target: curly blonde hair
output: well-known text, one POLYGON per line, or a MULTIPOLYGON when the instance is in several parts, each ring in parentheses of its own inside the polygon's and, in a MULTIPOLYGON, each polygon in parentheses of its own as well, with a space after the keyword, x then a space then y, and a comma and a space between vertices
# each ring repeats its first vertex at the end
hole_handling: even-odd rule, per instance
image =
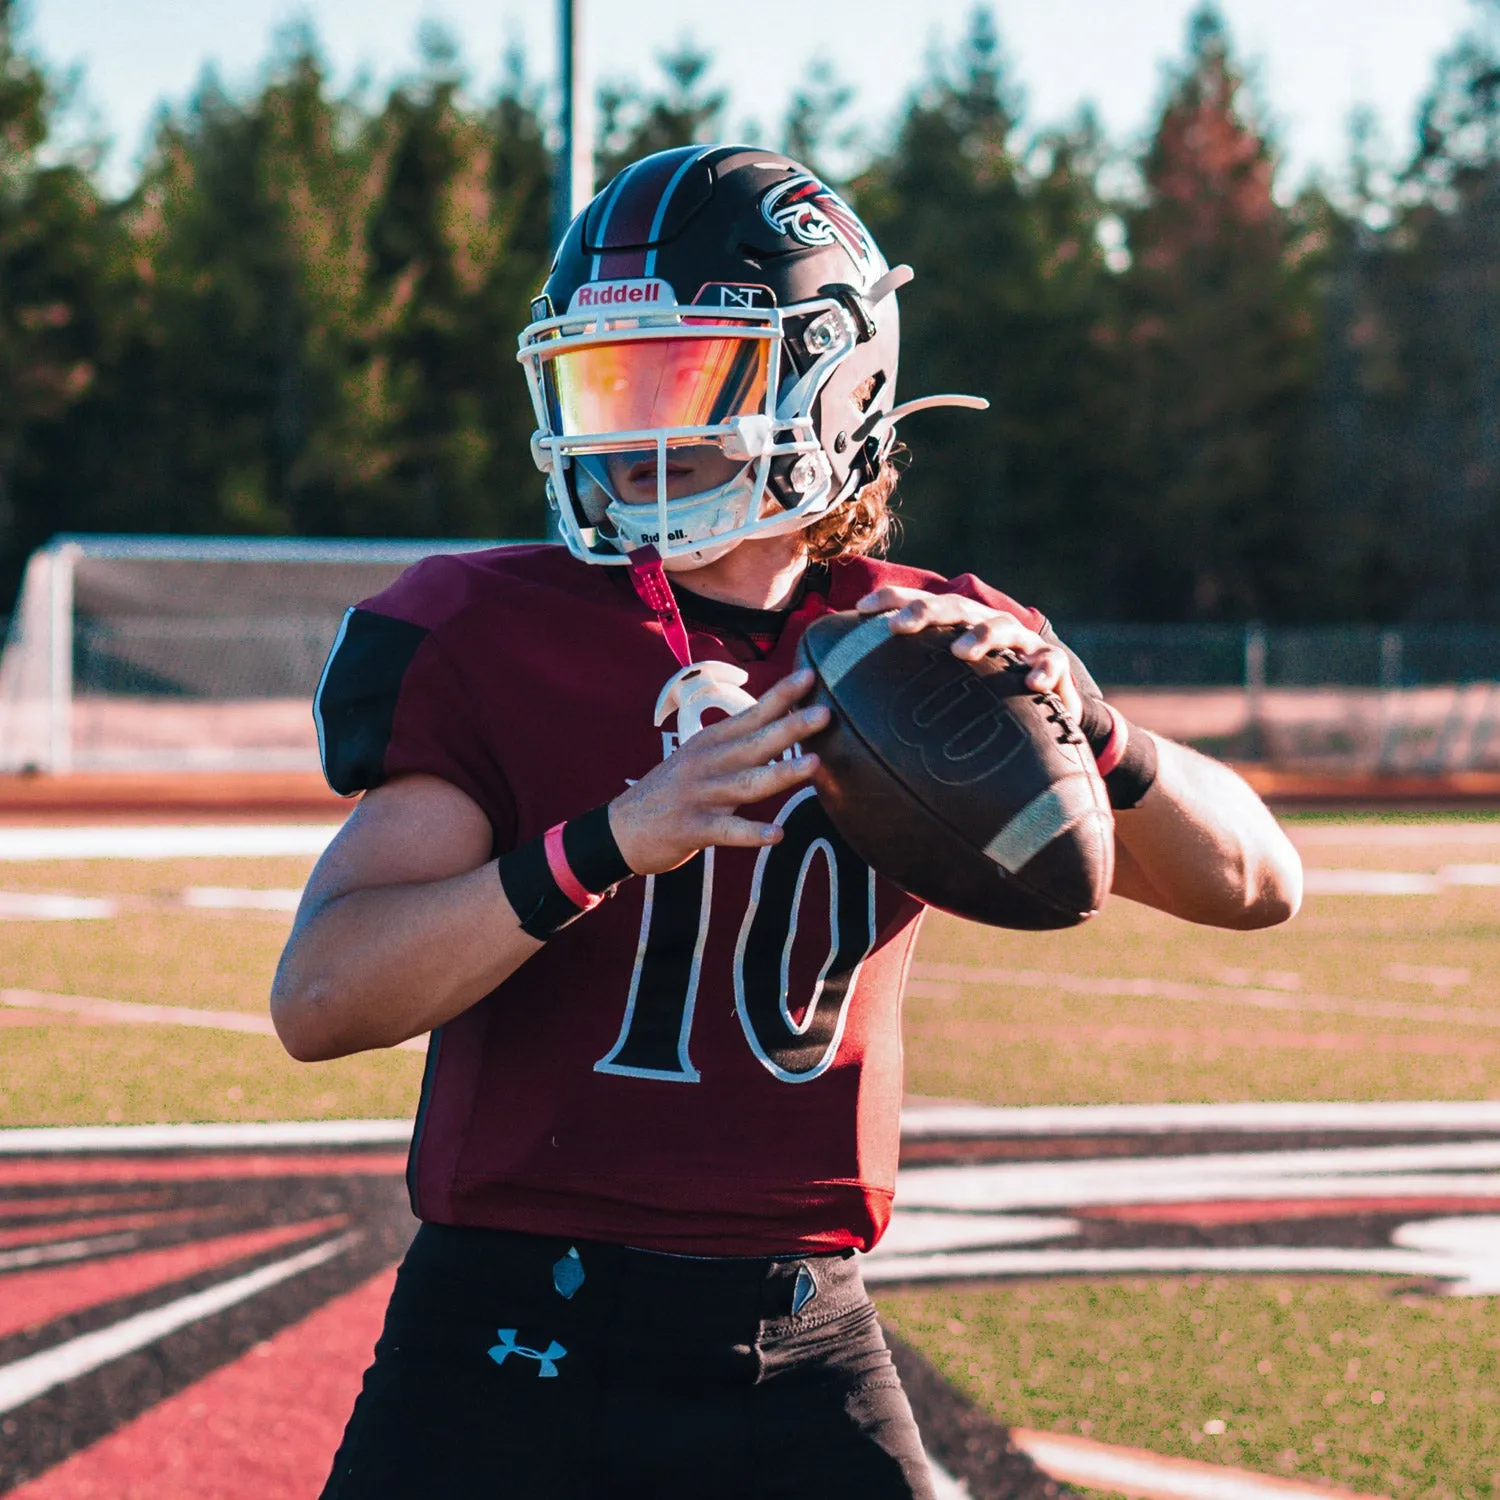
MULTIPOLYGON (((875 477, 858 491, 854 498, 838 506, 802 531, 805 555, 813 562, 826 563, 843 556, 884 555, 893 540, 898 523, 890 504, 904 461, 906 450, 898 444, 882 463, 875 477)), ((880 382, 871 375, 851 392, 852 401, 862 411, 867 411, 880 382)))
POLYGON ((893 540, 898 521, 892 509, 892 497, 899 478, 900 467, 888 457, 874 479, 863 487, 852 499, 838 506, 804 529, 802 534, 804 554, 813 562, 826 563, 845 556, 884 555, 893 540))

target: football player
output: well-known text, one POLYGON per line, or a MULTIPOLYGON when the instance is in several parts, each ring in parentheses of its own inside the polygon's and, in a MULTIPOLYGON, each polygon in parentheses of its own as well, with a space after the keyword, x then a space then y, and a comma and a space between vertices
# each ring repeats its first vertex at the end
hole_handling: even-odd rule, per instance
POLYGON ((327 778, 340 793, 365 794, 312 875, 274 984, 273 1016, 293 1057, 323 1060, 432 1033, 408 1172, 418 1229, 324 1495, 345 1500, 427 1497, 927 1497, 933 1489, 918 1435, 853 1255, 876 1244, 891 1214, 902 1091, 900 997, 922 910, 853 855, 808 785, 817 761, 799 747, 826 722, 793 658, 806 624, 828 610, 894 611, 893 630, 960 621, 959 656, 1022 652, 1033 689, 1057 694, 1088 734, 1117 812, 1117 893, 1200 922, 1247 928, 1285 920, 1301 896, 1297 857, 1251 790, 1227 768, 1127 724, 1051 634, 1042 616, 969 576, 950 580, 882 562, 896 422, 939 397, 897 406, 898 290, 911 271, 889 267, 852 209, 798 163, 759 149, 718 145, 667 151, 627 167, 572 225, 519 343, 538 423, 533 445, 564 542, 432 558, 345 616, 314 706, 327 778))

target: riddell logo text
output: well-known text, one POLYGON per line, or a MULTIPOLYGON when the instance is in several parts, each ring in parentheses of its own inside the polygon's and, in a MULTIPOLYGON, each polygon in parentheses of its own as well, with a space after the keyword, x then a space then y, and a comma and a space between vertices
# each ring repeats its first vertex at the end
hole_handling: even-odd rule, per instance
POLYGON ((570 311, 635 304, 654 305, 675 305, 675 297, 670 286, 661 279, 652 279, 591 283, 579 287, 572 298, 570 311))

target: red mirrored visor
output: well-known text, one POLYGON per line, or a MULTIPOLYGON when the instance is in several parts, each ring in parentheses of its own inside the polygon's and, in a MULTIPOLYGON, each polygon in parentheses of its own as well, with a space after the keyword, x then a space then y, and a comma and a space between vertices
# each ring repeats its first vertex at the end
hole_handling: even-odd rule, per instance
POLYGON ((768 338, 705 336, 622 341, 584 345, 543 360, 542 371, 554 433, 564 436, 715 426, 765 409, 770 347, 768 338))

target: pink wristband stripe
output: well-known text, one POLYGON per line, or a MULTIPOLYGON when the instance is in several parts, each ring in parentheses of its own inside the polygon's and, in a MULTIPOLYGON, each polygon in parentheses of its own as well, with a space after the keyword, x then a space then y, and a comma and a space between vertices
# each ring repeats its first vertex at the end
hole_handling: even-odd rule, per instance
POLYGON ((589 892, 580 883, 568 863, 563 841, 564 823, 557 823, 544 834, 544 850, 550 871, 559 888, 569 901, 584 911, 590 910, 604 899, 601 895, 589 892))
POLYGON ((1126 750, 1129 739, 1129 723, 1110 704, 1104 704, 1111 717, 1112 727, 1110 736, 1096 757, 1097 768, 1101 777, 1110 773, 1120 762, 1126 750))

